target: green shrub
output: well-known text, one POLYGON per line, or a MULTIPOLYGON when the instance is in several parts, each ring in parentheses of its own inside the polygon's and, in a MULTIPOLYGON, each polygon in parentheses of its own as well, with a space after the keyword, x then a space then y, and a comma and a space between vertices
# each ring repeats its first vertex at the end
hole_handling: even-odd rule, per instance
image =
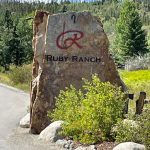
POLYGON ((31 74, 32 68, 31 70, 31 65, 24 65, 20 67, 13 67, 15 66, 11 67, 11 72, 10 72, 8 77, 9 77, 11 81, 15 84, 21 84, 19 83, 23 84, 22 83, 30 84, 30 83, 32 76, 32 72, 31 74))
POLYGON ((116 142, 122 143, 120 142, 128 142, 133 141, 139 143, 140 141, 138 136, 139 126, 140 125, 136 124, 138 123, 132 120, 124 119, 126 120, 120 120, 117 124, 114 131, 116 138, 116 142))
POLYGON ((143 143, 145 146, 146 144, 147 150, 150 150, 150 108, 148 108, 144 110, 142 114, 142 115, 139 116, 137 120, 138 120, 140 128, 138 134, 139 132, 139 135, 141 143, 143 143))
POLYGON ((4 70, 2 66, 0 66, 0 72, 3 72, 4 70))
POLYGON ((112 85, 108 82, 101 82, 99 78, 97 76, 93 76, 91 82, 84 79, 84 84, 82 87, 82 89, 78 90, 71 86, 64 91, 61 91, 58 97, 57 96, 56 107, 52 114, 50 111, 47 115, 54 120, 52 121, 59 120, 64 120, 65 122, 62 133, 66 136, 71 137, 75 140, 87 144, 95 143, 99 141, 106 140, 110 139, 110 132, 113 125, 116 124, 117 120, 122 117, 122 112, 124 105, 124 95, 121 91, 120 88, 118 88, 112 85))
POLYGON ((127 119, 123 121, 119 121, 116 126, 114 130, 115 135, 116 137, 116 141, 120 143, 121 142, 126 142, 131 141, 143 144, 147 147, 148 150, 150 150, 150 119, 150 108, 147 108, 143 113, 143 114, 135 117, 135 121, 133 120, 127 120, 127 119))
POLYGON ((125 66, 125 70, 131 71, 138 70, 143 70, 150 69, 150 54, 149 53, 145 54, 147 55, 141 56, 132 57, 127 60, 126 59, 125 66))

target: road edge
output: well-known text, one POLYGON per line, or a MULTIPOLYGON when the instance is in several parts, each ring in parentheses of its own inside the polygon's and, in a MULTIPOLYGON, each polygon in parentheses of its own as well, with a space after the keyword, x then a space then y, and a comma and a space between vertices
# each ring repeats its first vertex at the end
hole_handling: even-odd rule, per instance
POLYGON ((28 95, 30 93, 28 93, 24 91, 11 86, 1 83, 0 82, 0 86, 8 89, 12 91, 18 92, 24 94, 28 95))

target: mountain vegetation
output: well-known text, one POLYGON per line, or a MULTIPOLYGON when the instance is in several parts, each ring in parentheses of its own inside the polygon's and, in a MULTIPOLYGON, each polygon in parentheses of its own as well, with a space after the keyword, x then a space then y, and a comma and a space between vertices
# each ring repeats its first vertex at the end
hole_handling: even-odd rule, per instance
MULTIPOLYGON (((47 3, 41 2, 33 2, 33 0, 24 1, 22 0, 0 0, 0 82, 11 85, 24 90, 29 91, 31 78, 32 78, 31 67, 32 69, 31 63, 33 59, 32 39, 33 35, 32 28, 32 24, 34 16, 36 10, 43 10, 48 11, 52 14, 57 13, 63 13, 69 11, 90 11, 93 15, 98 17, 103 24, 104 29, 110 41, 110 52, 115 60, 116 64, 125 65, 128 61, 128 70, 137 70, 131 68, 139 68, 143 70, 130 72, 125 70, 119 71, 121 77, 129 89, 129 92, 135 94, 135 99, 137 100, 139 92, 144 91, 146 92, 149 99, 150 79, 150 74, 149 70, 144 70, 145 69, 150 69, 150 0, 93 0, 78 2, 80 1, 71 1, 67 0, 58 2, 51 0, 47 3), (134 66, 133 64, 139 64, 134 66)), ((127 116, 122 116, 122 111, 124 103, 124 95, 120 90, 108 83, 102 82, 94 75, 92 81, 84 80, 83 92, 72 87, 66 89, 66 91, 61 91, 59 96, 57 98, 56 108, 53 113, 48 113, 49 117, 52 117, 54 121, 60 119, 67 122, 63 127, 63 133, 64 135, 82 143, 91 144, 106 141, 115 141, 119 142, 130 141, 138 142, 146 145, 147 149, 150 149, 149 131, 150 121, 148 106, 144 111, 143 115, 135 116, 133 106, 131 107, 127 116), (138 127, 136 131, 131 125, 126 124, 121 120, 125 117, 130 120, 131 119, 138 123, 138 127), (112 131, 112 129, 117 129, 116 131, 112 131), (119 123, 117 119, 121 119, 119 123)))
POLYGON ((35 11, 38 10, 45 10, 51 13, 57 13, 69 11, 89 11, 95 16, 99 17, 104 26, 105 31, 110 39, 110 50, 117 63, 124 63, 125 59, 131 56, 142 55, 149 52, 150 36, 148 32, 150 29, 150 1, 144 0, 133 0, 133 2, 124 2, 127 0, 114 0, 88 1, 90 2, 84 1, 80 2, 76 1, 71 2, 67 0, 57 3, 57 1, 50 1, 46 3, 38 1, 39 2, 16 0, 9 0, 5 1, 1 0, 0 3, 0 65, 4 67, 8 71, 11 64, 18 66, 28 63, 31 63, 33 55, 32 44, 32 23, 35 11))
POLYGON ((121 8, 120 13, 120 15, 117 21, 116 28, 116 49, 117 51, 124 61, 128 58, 129 58, 133 56, 138 56, 143 55, 149 51, 147 47, 147 42, 146 35, 145 31, 142 28, 142 23, 138 13, 136 9, 136 5, 132 2, 126 1, 121 8))

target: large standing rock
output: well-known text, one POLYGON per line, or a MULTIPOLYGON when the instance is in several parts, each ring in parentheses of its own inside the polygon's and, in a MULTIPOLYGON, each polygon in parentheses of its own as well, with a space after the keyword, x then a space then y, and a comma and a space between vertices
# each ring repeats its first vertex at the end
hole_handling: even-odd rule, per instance
POLYGON ((47 111, 52 110, 55 106, 55 97, 58 96, 59 92, 67 87, 71 84, 75 86, 76 88, 80 88, 82 84, 82 78, 91 79, 92 74, 97 73, 102 81, 110 81, 110 83, 120 86, 124 89, 125 87, 120 78, 116 69, 115 64, 108 52, 109 42, 102 25, 98 18, 92 16, 90 12, 70 12, 59 14, 50 15, 49 13, 37 11, 35 16, 34 23, 34 32, 33 43, 34 51, 33 74, 33 78, 31 96, 31 124, 30 128, 31 133, 39 133, 50 123, 50 119, 47 116, 47 111))

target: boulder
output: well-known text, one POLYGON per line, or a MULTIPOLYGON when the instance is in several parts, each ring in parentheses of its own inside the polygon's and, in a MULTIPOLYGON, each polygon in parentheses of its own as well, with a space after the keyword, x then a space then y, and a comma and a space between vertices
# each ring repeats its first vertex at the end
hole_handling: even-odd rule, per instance
POLYGON ((123 142, 125 143, 121 143, 116 146, 113 150, 145 150, 145 146, 144 145, 132 142, 123 142))
POLYGON ((52 123, 41 132, 39 136, 39 139, 46 141, 52 142, 56 142, 57 140, 62 138, 63 137, 59 135, 59 131, 63 130, 62 129, 61 125, 63 124, 63 121, 56 121, 52 123))
POLYGON ((64 90, 72 84, 75 88, 79 89, 82 85, 83 82, 82 77, 90 80, 93 74, 97 74, 98 76, 103 82, 108 81, 112 84, 117 86, 121 86, 124 91, 126 88, 119 75, 116 68, 115 64, 108 51, 109 43, 108 39, 104 31, 103 26, 99 19, 93 16, 92 16, 90 12, 70 12, 55 14, 50 14, 47 12, 37 11, 33 22, 34 26, 34 34, 33 40, 34 56, 32 76, 33 76, 33 81, 31 87, 31 121, 30 132, 35 134, 40 133, 43 129, 49 125, 51 121, 47 115, 47 111, 51 111, 55 108, 55 104, 56 98, 59 94, 60 90, 64 90))
POLYGON ((30 113, 26 114, 20 121, 20 127, 25 128, 29 128, 30 126, 30 113))

